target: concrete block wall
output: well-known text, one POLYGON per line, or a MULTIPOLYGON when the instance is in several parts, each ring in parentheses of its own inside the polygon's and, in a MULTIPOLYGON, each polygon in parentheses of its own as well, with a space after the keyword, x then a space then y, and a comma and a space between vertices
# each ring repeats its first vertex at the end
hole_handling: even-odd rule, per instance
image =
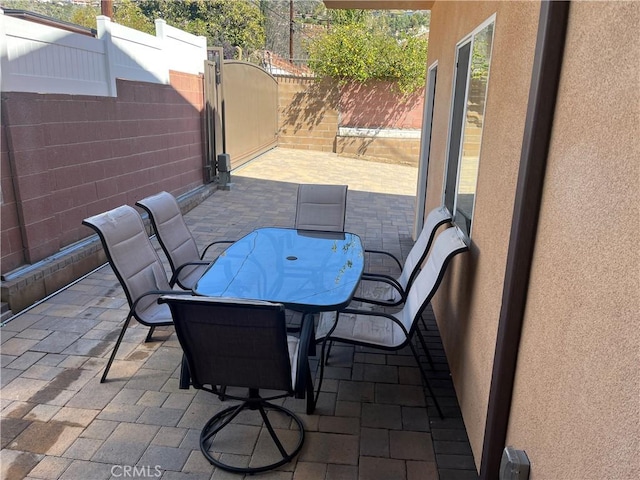
POLYGON ((200 75, 172 74, 172 86, 118 80, 118 98, 66 95, 44 95, 29 93, 6 92, 2 96, 3 122, 2 174, 3 186, 2 229, 3 234, 2 253, 2 273, 7 272, 22 262, 32 264, 56 253, 62 248, 89 236, 92 232, 81 224, 82 219, 123 204, 133 204, 138 199, 163 189, 178 195, 203 185, 202 82, 200 75), (21 233, 22 249, 10 240, 17 240, 16 221, 21 233), (15 202, 11 190, 12 186, 15 192, 15 202))
POLYGON ((336 136, 336 153, 343 156, 369 159, 382 162, 406 165, 417 167, 419 162, 420 138, 391 138, 347 136, 336 136))
POLYGON ((118 98, 105 97, 7 92, 2 94, 2 116, 0 152, 0 164, 2 192, 2 214, 1 263, 3 279, 1 288, 2 302, 8 302, 13 312, 17 312, 59 289, 105 262, 99 241, 79 242, 94 235, 90 229, 81 225, 83 218, 125 204, 133 205, 138 199, 165 189, 177 196, 188 193, 184 198, 185 207, 198 196, 209 195, 213 189, 203 185, 204 145, 203 126, 203 81, 200 75, 171 72, 171 85, 118 80, 118 98))
POLYGON ((355 83, 348 83, 340 86, 340 99, 339 106, 341 127, 381 128, 402 129, 421 129, 424 99, 424 88, 408 95, 403 95, 395 90, 391 83, 379 81, 365 84, 355 83))
POLYGON ((351 127, 369 129, 417 130, 421 128, 424 97, 423 89, 405 97, 394 90, 389 82, 374 82, 366 85, 356 84, 341 85, 330 79, 319 80, 311 78, 301 78, 278 76, 279 100, 279 130, 278 143, 281 147, 332 152, 347 156, 411 165, 418 165, 420 138, 395 138, 371 136, 340 136, 338 127, 351 127))
POLYGON ((279 146, 287 148, 335 152, 335 142, 338 129, 338 118, 339 88, 336 82, 329 79, 323 80, 278 76, 278 105, 279 125, 278 142, 279 146))

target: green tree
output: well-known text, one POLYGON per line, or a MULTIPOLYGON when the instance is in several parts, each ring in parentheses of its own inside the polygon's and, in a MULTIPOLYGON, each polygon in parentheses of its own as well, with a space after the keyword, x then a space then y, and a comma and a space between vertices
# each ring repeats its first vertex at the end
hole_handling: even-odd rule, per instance
POLYGON ((332 25, 344 26, 351 25, 364 25, 371 17, 370 13, 366 10, 348 9, 326 10, 332 25))
POLYGON ((385 80, 394 82, 399 91, 406 94, 414 91, 424 85, 427 54, 427 42, 426 38, 407 36, 398 39, 389 29, 385 22, 370 14, 357 12, 349 16, 345 11, 339 19, 340 23, 333 25, 330 31, 321 37, 308 41, 308 45, 310 59, 309 66, 316 74, 335 78, 342 82, 350 81, 365 82, 372 80, 385 80))
MULTIPOLYGON (((154 21, 145 16, 135 0, 116 0, 113 6, 113 22, 153 35, 155 35, 155 26, 154 21)), ((101 14, 101 10, 95 6, 82 6, 74 7, 71 17, 71 22, 90 28, 96 29, 97 25, 96 17, 101 14)))
POLYGON ((264 47, 265 42, 263 17, 257 4, 246 0, 186 0, 182 1, 160 0, 141 0, 138 5, 143 14, 149 19, 162 18, 170 25, 196 35, 206 36, 208 45, 226 47, 225 53, 232 47, 239 47, 246 51, 250 51, 264 47))
POLYGON ((92 29, 96 29, 97 25, 96 16, 100 15, 100 11, 97 7, 87 6, 82 6, 72 10, 70 22, 92 29))
POLYGON ((74 10, 78 8, 76 5, 70 4, 64 4, 60 2, 51 2, 45 3, 34 0, 14 0, 6 1, 0 1, 0 5, 4 8, 7 8, 20 10, 24 10, 41 14, 53 18, 69 22, 72 22, 72 14, 74 10))
POLYGON ((156 33, 154 19, 150 19, 144 15, 137 2, 130 0, 122 0, 114 2, 113 15, 113 21, 119 24, 153 35, 156 33))

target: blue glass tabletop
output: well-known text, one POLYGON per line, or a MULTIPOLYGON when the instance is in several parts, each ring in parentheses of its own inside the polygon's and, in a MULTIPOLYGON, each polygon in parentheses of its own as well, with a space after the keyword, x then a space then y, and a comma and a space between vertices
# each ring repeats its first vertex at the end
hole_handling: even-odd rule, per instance
POLYGON ((209 267, 194 287, 194 293, 206 296, 219 296, 273 301, 285 304, 289 308, 311 311, 329 310, 345 307, 351 299, 362 274, 364 266, 363 246, 358 236, 350 233, 312 232, 281 228, 259 228, 231 245, 209 267))

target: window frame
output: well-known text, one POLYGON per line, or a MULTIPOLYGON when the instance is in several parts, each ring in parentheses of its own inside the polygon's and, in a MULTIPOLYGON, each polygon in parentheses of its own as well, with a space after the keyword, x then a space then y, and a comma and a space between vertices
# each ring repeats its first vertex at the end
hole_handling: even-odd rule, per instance
POLYGON ((423 227, 424 223, 426 196, 427 189, 433 126, 433 117, 435 106, 435 101, 437 84, 438 66, 438 59, 427 68, 427 75, 426 79, 423 112, 423 122, 421 136, 420 154, 418 172, 418 180, 417 199, 415 212, 414 233, 414 239, 417 239, 423 227))
POLYGON ((477 185, 484 133, 484 113, 486 109, 486 97, 488 89, 491 67, 491 60, 493 56, 493 41, 495 37, 496 19, 496 14, 493 14, 461 39, 456 45, 455 62, 453 72, 448 133, 442 195, 442 204, 448 209, 452 216, 452 223, 460 229, 466 238, 470 240, 473 227, 473 215, 475 211, 475 204, 477 197, 477 185), (458 213, 458 193, 460 179, 465 131, 465 126, 467 118, 474 42, 476 35, 493 23, 491 38, 491 53, 488 70, 485 94, 485 105, 483 111, 483 127, 480 137, 478 157, 478 167, 476 174, 471 214, 468 226, 462 213, 458 213), (458 81, 460 51, 468 45, 469 52, 465 75, 464 94, 461 116, 456 109, 456 85, 458 81), (457 126, 460 130, 458 141, 452 146, 457 126), (457 158, 451 158, 452 147, 457 148, 457 158), (452 182, 451 174, 455 176, 455 182, 452 182))

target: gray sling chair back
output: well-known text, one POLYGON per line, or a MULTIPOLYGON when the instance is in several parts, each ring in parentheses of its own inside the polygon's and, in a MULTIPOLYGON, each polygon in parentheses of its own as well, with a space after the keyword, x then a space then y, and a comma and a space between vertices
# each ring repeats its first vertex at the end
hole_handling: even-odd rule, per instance
MULTIPOLYGON (((419 236, 409 253, 403 267, 397 257, 390 253, 385 251, 365 249, 365 253, 386 255, 396 262, 401 270, 400 276, 396 277, 384 274, 364 272, 353 300, 369 304, 390 307, 398 306, 404 303, 410 287, 418 274, 423 263, 429 251, 438 228, 450 222, 452 218, 450 213, 443 205, 429 212, 419 236)), ((427 350, 426 356, 430 365, 433 367, 433 360, 427 350)), ((325 362, 328 363, 331 346, 331 342, 327 351, 325 362)), ((422 324, 426 327, 426 321, 422 324)))
MULTIPOLYGON (((324 359, 327 342, 334 341, 391 351, 395 351, 409 346, 415 358, 427 389, 435 404, 438 414, 443 417, 442 411, 430 385, 429 380, 420 362, 418 352, 412 341, 414 334, 418 337, 424 351, 428 351, 424 338, 420 330, 418 321, 439 287, 450 260, 455 256, 469 249, 456 227, 451 227, 438 235, 424 266, 410 287, 402 310, 393 314, 348 308, 338 312, 325 312, 321 313, 316 333, 316 342, 322 342, 321 359, 324 359)), ((320 378, 317 391, 319 394, 324 368, 324 362, 320 361, 320 378)))
POLYGON ((301 230, 344 232, 346 210, 347 192, 348 187, 345 185, 327 185, 301 184, 298 188, 295 222, 295 228, 301 230))
MULTIPOLYGON (((176 333, 187 362, 193 387, 219 395, 221 391, 218 385, 225 385, 224 398, 242 402, 216 413, 205 425, 200 436, 200 447, 203 454, 212 465, 231 472, 252 474, 272 469, 291 461, 301 449, 305 434, 302 422, 293 412, 270 401, 290 396, 307 397, 307 413, 313 412, 313 388, 307 354, 313 329, 313 322, 305 322, 299 338, 286 334, 284 305, 265 302, 216 297, 190 297, 162 296, 159 301, 169 305, 173 316, 176 333), (251 427, 245 443, 270 454, 265 456, 265 464, 236 465, 223 462, 217 453, 225 450, 225 428, 245 410, 257 411, 269 435, 258 435, 260 428, 251 427), (279 439, 271 423, 276 416, 288 427, 295 425, 299 435, 287 435, 279 439), (233 386, 248 390, 248 396, 240 396, 230 393, 233 386), (269 396, 260 396, 260 389, 269 389, 269 396)), ((259 425, 260 418, 248 422, 245 417, 244 424, 259 425)))
POLYGON ((199 254, 197 244, 183 217, 178 203, 173 195, 164 191, 140 200, 136 204, 148 213, 152 225, 162 249, 167 257, 172 271, 172 277, 171 282, 186 290, 191 290, 211 262, 202 260, 211 246, 218 244, 229 244, 234 242, 225 240, 212 242, 199 254))
POLYGON ((431 211, 426 218, 423 228, 418 238, 408 254, 403 267, 397 257, 388 252, 377 250, 365 250, 366 253, 382 254, 391 257, 401 269, 399 277, 393 277, 389 275, 364 272, 358 291, 353 300, 384 306, 398 306, 405 301, 409 288, 419 272, 423 262, 427 255, 436 233, 439 227, 451 221, 451 215, 445 207, 441 206, 431 211))
POLYGON ((146 340, 150 342, 155 326, 173 325, 171 314, 167 305, 158 305, 157 300, 161 294, 172 293, 172 289, 167 279, 165 270, 155 249, 148 238, 142 219, 136 210, 132 207, 125 205, 86 219, 81 223, 91 228, 98 234, 109 262, 125 293, 130 309, 106 366, 100 382, 104 382, 110 369, 126 330, 132 318, 144 325, 150 327, 146 340))

